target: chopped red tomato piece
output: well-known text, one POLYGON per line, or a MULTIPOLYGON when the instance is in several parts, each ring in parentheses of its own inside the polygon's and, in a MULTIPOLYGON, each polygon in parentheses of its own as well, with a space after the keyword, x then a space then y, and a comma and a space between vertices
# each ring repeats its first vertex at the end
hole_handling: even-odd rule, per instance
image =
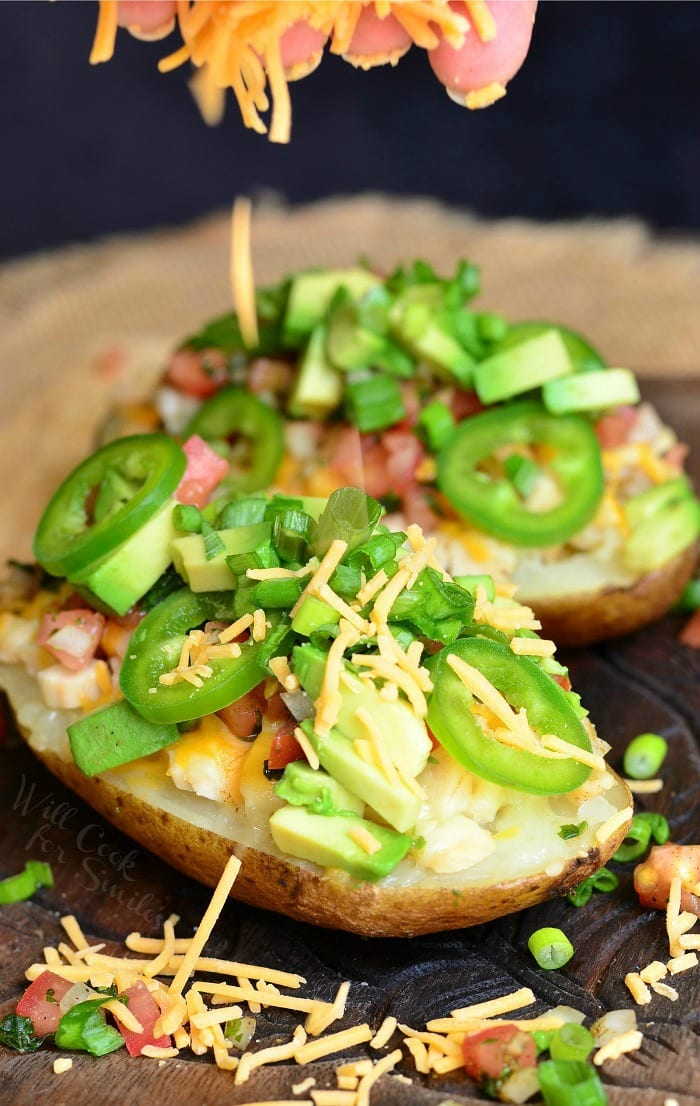
POLYGON ((339 433, 329 467, 349 483, 363 487, 370 495, 379 498, 393 493, 401 495, 415 486, 415 473, 425 455, 424 446, 409 429, 397 428, 386 431, 381 437, 374 434, 360 434, 351 426, 339 433))
POLYGON ((160 1010, 144 983, 140 980, 123 992, 128 998, 128 1009, 135 1017, 143 1028, 143 1032, 139 1033, 128 1029, 121 1023, 116 1023, 124 1039, 127 1050, 131 1056, 139 1056, 146 1045, 164 1048, 170 1047, 172 1041, 168 1035, 154 1036, 154 1027, 160 1015, 160 1010))
POLYGON ((203 508, 208 501, 211 493, 224 477, 230 467, 228 462, 218 454, 198 435, 193 435, 184 443, 183 448, 188 460, 185 473, 175 493, 179 502, 203 508))
POLYGON ((646 859, 634 869, 634 887, 641 905, 646 908, 664 910, 668 904, 671 880, 675 877, 680 877, 682 886, 681 895, 681 910, 692 912, 700 917, 700 845, 680 845, 669 843, 652 847, 646 859))
POLYGON ((628 442, 631 431, 638 419, 638 409, 631 406, 621 406, 601 416, 594 428, 603 449, 611 449, 621 447, 628 442))
POLYGON ((278 723, 293 724, 293 719, 279 692, 275 692, 266 702, 265 709, 265 714, 268 721, 273 725, 278 723))
POLYGON ((458 422, 483 410, 484 406, 479 399, 476 392, 462 389, 456 389, 449 404, 452 413, 456 421, 458 422))
POLYGON ((185 348, 178 350, 172 355, 165 374, 165 383, 188 395, 204 399, 213 396, 228 379, 228 373, 225 355, 219 349, 208 349, 201 352, 185 348))
POLYGON ((76 671, 84 668, 93 658, 101 638, 105 623, 105 619, 100 613, 84 608, 63 611, 53 614, 46 614, 43 618, 38 637, 39 644, 45 647, 69 670, 76 671))
POLYGON ((465 1036, 462 1046, 465 1069, 470 1076, 477 1081, 487 1078, 498 1081, 523 1068, 534 1068, 536 1064, 536 1045, 531 1035, 522 1031, 514 1024, 496 1026, 465 1036))
POLYGON ((663 456, 664 462, 672 469, 680 474, 683 472, 684 464, 690 449, 687 444, 680 442, 676 442, 663 456))
POLYGON ((29 986, 19 1001, 17 1007, 17 1014, 30 1018, 37 1036, 55 1033, 62 1014, 59 1004, 61 1000, 75 984, 48 970, 41 973, 29 986))
POLYGON ((234 736, 241 739, 252 738, 260 732, 266 702, 264 696, 262 683, 250 692, 217 712, 218 716, 231 731, 234 736))
POLYGON ((293 761, 305 759, 305 755, 293 732, 296 723, 292 722, 288 725, 283 726, 275 732, 272 741, 268 762, 268 767, 272 770, 281 770, 293 761))
POLYGON ((679 636, 679 640, 685 645, 696 649, 700 648, 700 610, 696 610, 685 625, 679 636))
POLYGON ((562 689, 569 692, 572 688, 571 680, 569 679, 568 675, 556 674, 552 674, 552 678, 562 689))

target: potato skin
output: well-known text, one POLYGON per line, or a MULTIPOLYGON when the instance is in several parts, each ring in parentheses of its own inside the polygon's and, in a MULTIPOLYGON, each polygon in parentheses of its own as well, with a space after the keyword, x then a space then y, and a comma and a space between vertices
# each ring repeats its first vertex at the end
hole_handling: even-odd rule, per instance
POLYGON ((535 599, 519 592, 519 598, 533 607, 542 624, 542 635, 555 640, 558 646, 581 646, 630 633, 658 619, 670 609, 693 574, 697 561, 697 548, 694 542, 665 565, 639 578, 633 586, 626 588, 612 587, 593 592, 576 592, 555 597, 535 599))
POLYGON ((624 838, 629 822, 620 827, 603 845, 591 848, 585 857, 573 858, 558 876, 539 874, 455 892, 452 886, 403 888, 356 882, 341 872, 325 875, 304 866, 233 842, 167 813, 98 778, 90 778, 52 752, 33 750, 56 777, 78 794, 113 825, 189 877, 213 887, 217 882, 232 851, 243 861, 231 897, 305 922, 369 937, 408 937, 477 925, 568 892, 605 864, 624 838))

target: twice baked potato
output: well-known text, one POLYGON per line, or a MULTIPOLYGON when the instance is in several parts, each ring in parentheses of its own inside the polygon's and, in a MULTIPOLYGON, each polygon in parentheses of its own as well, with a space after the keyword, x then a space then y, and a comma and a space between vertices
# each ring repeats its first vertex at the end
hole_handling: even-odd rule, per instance
POLYGON ((49 591, 29 570, 14 569, 20 583, 5 588, 0 625, 0 681, 28 744, 54 774, 121 830, 191 877, 214 885, 232 851, 243 861, 234 896, 298 919, 367 935, 410 935, 477 924, 571 889, 613 855, 633 815, 629 790, 604 763, 605 750, 554 654, 554 644, 538 636, 532 611, 483 576, 452 578, 436 559, 437 542, 412 525, 398 534, 380 524, 380 506, 357 489, 345 488, 325 501, 215 495, 221 488, 221 462, 212 451, 213 484, 203 493, 207 455, 187 443, 170 491, 125 539, 125 520, 144 509, 133 456, 159 452, 164 440, 155 434, 108 445, 71 475, 47 507, 34 546, 45 567, 68 580, 49 591), (98 518, 65 517, 82 495, 98 518), (162 572, 162 553, 176 562, 162 572))
MULTIPOLYGON (((463 261, 452 280, 443 280, 421 261, 381 279, 367 269, 301 271, 246 305, 246 340, 235 314, 213 320, 175 350, 152 402, 150 424, 176 436, 198 433, 231 461, 230 487, 246 491, 271 488, 295 495, 325 495, 348 483, 360 486, 383 503, 397 527, 413 521, 439 536, 441 560, 452 573, 485 573, 518 583, 520 596, 541 616, 547 632, 563 644, 582 644, 628 632, 657 618, 672 606, 692 573, 700 523, 700 508, 682 471, 686 448, 641 397, 632 373, 608 366, 584 338, 560 325, 540 322, 508 323, 502 316, 474 310, 470 303, 480 284, 475 267, 463 261)), ((108 437, 143 429, 143 407, 134 423, 127 409, 109 419, 108 437)))

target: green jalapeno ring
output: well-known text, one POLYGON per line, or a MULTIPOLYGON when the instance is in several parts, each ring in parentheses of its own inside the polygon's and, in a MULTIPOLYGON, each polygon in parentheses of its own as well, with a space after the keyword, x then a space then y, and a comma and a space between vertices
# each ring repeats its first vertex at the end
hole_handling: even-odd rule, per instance
POLYGON ((557 759, 545 757, 503 744, 482 731, 471 712, 472 695, 448 663, 448 656, 454 655, 481 672, 502 694, 515 711, 525 707, 531 727, 541 734, 550 733, 588 752, 592 749, 590 739, 562 689, 529 658, 516 656, 507 645, 484 638, 464 638, 443 649, 427 662, 433 681, 434 688, 429 701, 427 724, 439 742, 463 767, 484 779, 524 792, 541 795, 566 793, 582 785, 590 774, 590 768, 571 758, 557 759))
POLYGON ((579 415, 554 416, 547 413, 538 402, 523 401, 501 406, 470 417, 460 424, 437 457, 437 483, 456 510, 479 528, 505 541, 521 546, 544 546, 560 544, 579 531, 594 517, 603 495, 604 477, 600 447, 593 428, 587 419, 579 415), (503 446, 531 446, 537 444, 550 445, 556 452, 548 467, 560 486, 563 499, 555 508, 541 512, 529 511, 509 480, 490 480, 478 471, 478 465, 503 446))
POLYGON ((220 390, 197 411, 186 428, 185 437, 196 434, 204 439, 231 462, 231 468, 223 484, 239 492, 249 492, 267 488, 274 480, 284 453, 284 434, 282 420, 277 412, 243 388, 228 387, 220 390), (248 456, 245 467, 238 465, 230 441, 234 436, 245 440, 248 456))
POLYGON ((54 576, 67 576, 82 572, 101 560, 134 534, 153 517, 177 488, 186 469, 187 459, 182 449, 168 436, 158 433, 131 436, 110 442, 84 461, 68 475, 51 498, 39 522, 33 544, 34 555, 45 570, 54 576), (99 490, 103 482, 117 473, 128 498, 119 500, 104 516, 90 524, 87 506, 91 495, 99 490))
POLYGON ((211 675, 202 677, 202 687, 196 687, 186 681, 167 686, 160 683, 160 676, 176 668, 183 642, 189 631, 209 621, 234 621, 233 592, 204 592, 195 594, 184 588, 173 593, 151 610, 133 633, 121 668, 120 685, 124 696, 148 722, 173 723, 188 721, 216 712, 250 691, 265 678, 265 670, 257 663, 262 643, 242 643, 240 658, 216 658, 207 662, 212 671, 211 675))

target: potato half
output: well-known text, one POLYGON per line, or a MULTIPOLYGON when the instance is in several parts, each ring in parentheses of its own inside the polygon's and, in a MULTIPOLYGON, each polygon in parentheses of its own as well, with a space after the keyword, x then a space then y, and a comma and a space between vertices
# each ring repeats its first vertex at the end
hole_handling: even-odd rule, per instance
POLYGON ((358 882, 338 870, 328 870, 281 855, 272 841, 265 818, 244 818, 244 811, 232 805, 215 802, 175 788, 157 756, 91 779, 83 775, 72 761, 65 728, 76 714, 47 709, 39 699, 36 682, 21 666, 1 664, 0 688, 6 690, 24 738, 50 771, 115 826, 187 876, 214 887, 231 853, 237 854, 243 863, 232 896, 252 905, 276 911, 302 921, 368 936, 410 936, 476 925, 566 892, 603 866, 621 843, 632 816, 632 798, 625 784, 609 769, 600 788, 592 789, 587 784, 571 795, 542 797, 513 792, 513 801, 498 832, 494 853, 467 870, 449 875, 427 873, 404 860, 389 876, 376 883, 358 882), (588 826, 581 835, 564 841, 557 831, 561 825, 586 820, 588 826), (599 842, 597 832, 616 812, 627 813, 611 835, 599 842))

